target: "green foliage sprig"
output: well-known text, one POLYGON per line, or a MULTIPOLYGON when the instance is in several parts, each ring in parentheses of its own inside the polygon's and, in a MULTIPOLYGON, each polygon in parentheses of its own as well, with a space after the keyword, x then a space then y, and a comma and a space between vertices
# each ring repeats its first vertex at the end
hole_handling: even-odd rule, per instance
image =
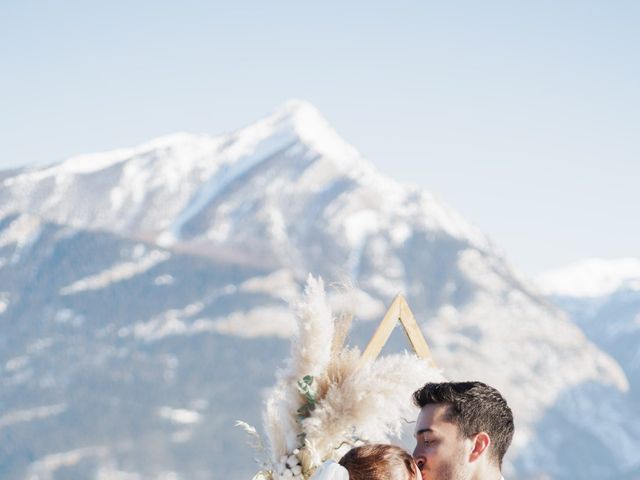
POLYGON ((297 411, 297 418, 299 422, 310 416, 310 414, 313 410, 317 402, 316 394, 314 384, 314 377, 310 375, 305 375, 302 379, 297 381, 298 390, 306 401, 297 411))

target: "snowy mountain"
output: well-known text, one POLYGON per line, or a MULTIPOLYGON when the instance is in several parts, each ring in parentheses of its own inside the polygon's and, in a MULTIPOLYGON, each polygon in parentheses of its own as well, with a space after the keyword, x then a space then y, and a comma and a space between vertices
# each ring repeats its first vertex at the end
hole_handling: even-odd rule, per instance
MULTIPOLYGON (((636 412, 640 409, 640 259, 627 258, 615 260, 590 259, 544 273, 537 280, 540 289, 545 292, 552 301, 563 308, 575 323, 580 326, 592 341, 618 361, 630 382, 630 390, 628 396, 636 412)), ((640 472, 636 470, 635 476, 629 478, 639 478, 640 472)))
POLYGON ((632 386, 640 395, 640 260, 632 258, 613 260, 590 259, 562 268, 547 272, 537 279, 537 283, 550 299, 567 311, 571 317, 585 332, 590 339, 617 360, 624 370, 632 386))
POLYGON ((486 241, 480 233, 428 195, 415 190, 408 191, 402 186, 382 177, 332 130, 316 109, 308 103, 292 101, 268 118, 234 133, 217 137, 201 135, 178 134, 154 140, 139 147, 76 157, 48 168, 27 171, 4 180, 0 203, 3 212, 31 212, 53 222, 85 229, 104 230, 169 246, 175 244, 202 254, 214 254, 217 249, 239 249, 240 260, 246 260, 248 243, 261 252, 287 257, 297 249, 288 242, 302 241, 313 225, 307 225, 316 215, 332 216, 333 211, 322 211, 325 206, 335 209, 336 217, 328 219, 354 249, 370 234, 382 228, 398 229, 397 236, 408 235, 411 230, 403 221, 419 219, 420 225, 449 233, 455 237, 474 239, 480 245, 486 241), (380 226, 370 220, 383 222, 380 226), (399 225, 385 225, 392 221, 399 225))
MULTIPOLYGON (((404 292, 439 363, 451 379, 482 379, 503 391, 516 413, 517 433, 507 466, 513 478, 587 479, 630 474, 640 467, 640 413, 628 394, 629 378, 616 362, 509 266, 484 234, 430 194, 383 177, 333 130, 312 104, 293 100, 260 122, 222 136, 175 134, 130 149, 80 156, 42 168, 0 172, 0 376, 2 391, 0 470, 3 478, 246 478, 254 469, 242 434, 231 427, 238 417, 259 425, 260 394, 273 383, 273 372, 286 353, 293 322, 286 303, 296 297, 308 272, 322 275, 328 282, 353 283, 351 294, 337 287, 331 297, 337 308, 353 307, 359 320, 351 341, 363 347, 396 292, 404 292)), ((400 337, 394 347, 405 347, 400 337)))

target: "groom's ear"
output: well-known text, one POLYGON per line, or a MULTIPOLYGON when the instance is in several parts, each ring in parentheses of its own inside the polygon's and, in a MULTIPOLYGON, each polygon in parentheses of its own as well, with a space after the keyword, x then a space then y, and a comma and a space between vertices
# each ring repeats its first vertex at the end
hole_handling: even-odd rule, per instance
POLYGON ((488 454, 488 449, 491 443, 491 440, 488 434, 484 432, 480 432, 472 438, 473 443, 473 447, 470 453, 469 458, 469 462, 474 462, 481 458, 483 455, 488 454))

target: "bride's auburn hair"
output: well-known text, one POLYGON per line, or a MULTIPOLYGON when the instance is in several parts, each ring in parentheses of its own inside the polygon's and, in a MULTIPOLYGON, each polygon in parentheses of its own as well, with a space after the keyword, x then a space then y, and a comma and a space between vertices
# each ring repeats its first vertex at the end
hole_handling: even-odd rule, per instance
POLYGON ((353 448, 342 457, 339 463, 347 469, 349 473, 349 480, 407 480, 415 478, 416 470, 415 464, 411 455, 403 449, 395 445, 383 444, 372 444, 353 448))

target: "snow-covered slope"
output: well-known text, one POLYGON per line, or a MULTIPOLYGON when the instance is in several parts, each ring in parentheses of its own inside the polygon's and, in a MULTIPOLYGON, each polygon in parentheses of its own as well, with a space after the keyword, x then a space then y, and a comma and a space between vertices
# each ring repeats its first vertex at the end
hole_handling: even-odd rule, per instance
MULTIPOLYGON (((621 410, 631 416, 640 414, 640 260, 634 258, 614 259, 616 260, 594 259, 585 260, 543 274, 537 280, 540 289, 546 293, 552 301, 566 310, 574 322, 581 327, 590 339, 619 362, 630 382, 630 390, 626 396, 631 407, 632 413, 621 410)), ((636 474, 628 478, 637 478, 637 469, 636 474)))
POLYGON ((511 269, 483 233, 430 194, 383 177, 355 149, 343 141, 311 104, 294 100, 257 123, 224 136, 177 134, 126 150, 77 157, 45 168, 4 173, 0 190, 0 319, 3 323, 2 358, 3 404, 8 405, 5 432, 27 440, 15 445, 9 479, 49 468, 82 478, 98 478, 100 472, 123 471, 154 479, 163 472, 182 478, 239 478, 253 470, 241 436, 232 430, 233 421, 240 417, 258 423, 259 394, 283 355, 293 323, 285 302, 295 297, 308 271, 356 287, 350 295, 337 291, 331 296, 337 308, 352 304, 360 320, 353 341, 363 346, 378 320, 396 293, 405 292, 438 361, 452 379, 482 379, 502 389, 516 412, 517 434, 509 459, 509 473, 522 479, 548 474, 553 478, 600 478, 603 472, 623 473, 639 466, 640 415, 627 404, 628 379, 616 361, 589 341, 563 313, 536 293, 536 289, 511 269), (41 440, 33 449, 28 442, 39 429, 70 432, 63 442, 41 440), (591 420, 595 414, 615 441, 609 442, 591 420), (577 434, 583 441, 574 445, 569 460, 562 447, 573 443, 577 434), (105 423, 88 427, 99 410, 105 423), (604 400, 616 408, 599 408, 604 400))
MULTIPOLYGON (((545 273, 537 279, 538 286, 551 299, 568 312, 573 320, 582 327, 589 337, 596 343, 602 346, 613 356, 620 359, 623 368, 640 368, 640 289, 640 259, 628 258, 614 260, 594 259, 586 260, 545 273), (631 342, 630 349, 621 348, 621 344, 629 342, 633 337, 637 342, 631 342), (625 351, 629 358, 622 356, 625 351)), ((627 371, 628 378, 637 383, 640 379, 640 375, 632 375, 627 371)))
POLYGON ((595 259, 586 259, 564 267, 548 271, 539 276, 536 281, 545 295, 560 297, 591 298, 602 298, 610 295, 617 291, 627 289, 640 290, 640 259, 634 258, 628 258, 609 260, 593 258, 595 259))

